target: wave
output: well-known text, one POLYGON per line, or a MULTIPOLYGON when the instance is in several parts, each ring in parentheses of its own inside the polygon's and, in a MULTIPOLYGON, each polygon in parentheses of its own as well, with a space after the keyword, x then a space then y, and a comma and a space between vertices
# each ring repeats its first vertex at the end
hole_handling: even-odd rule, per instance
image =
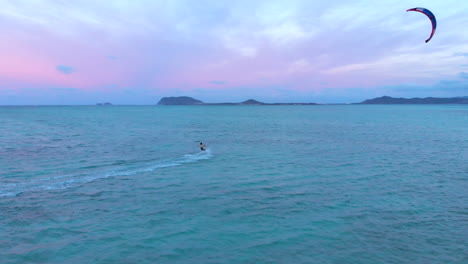
POLYGON ((187 154, 178 158, 168 160, 152 161, 148 161, 143 164, 105 170, 96 172, 54 176, 45 178, 35 179, 23 182, 6 184, 0 185, 0 197, 15 196, 24 192, 52 190, 69 188, 91 182, 98 179, 121 176, 129 176, 139 174, 139 173, 150 172, 163 168, 179 166, 188 163, 193 163, 202 160, 210 159, 212 156, 210 149, 209 150, 193 154, 187 154))

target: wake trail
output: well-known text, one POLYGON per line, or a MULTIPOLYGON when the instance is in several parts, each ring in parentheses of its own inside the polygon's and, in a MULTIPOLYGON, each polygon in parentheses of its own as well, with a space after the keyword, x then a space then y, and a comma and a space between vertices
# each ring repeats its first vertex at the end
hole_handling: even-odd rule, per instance
POLYGON ((211 150, 207 149, 208 150, 193 154, 187 154, 181 157, 172 159, 146 162, 142 164, 110 169, 94 172, 55 176, 30 180, 22 182, 5 184, 0 185, 0 197, 9 197, 17 195, 24 192, 64 189, 82 185, 98 179, 121 176, 129 176, 141 173, 154 171, 159 169, 178 166, 189 163, 193 163, 212 158, 211 150))

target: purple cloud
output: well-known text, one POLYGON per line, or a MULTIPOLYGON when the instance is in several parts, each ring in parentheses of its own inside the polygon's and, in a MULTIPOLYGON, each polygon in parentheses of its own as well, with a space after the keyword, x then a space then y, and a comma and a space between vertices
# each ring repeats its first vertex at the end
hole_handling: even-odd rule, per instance
POLYGON ((214 80, 209 83, 221 85, 228 83, 225 81, 214 80))
MULTIPOLYGON (((451 78, 466 83, 467 34, 464 26, 468 23, 466 13, 468 2, 453 0, 427 0, 426 4, 443 23, 430 43, 423 43, 428 33, 429 22, 425 17, 405 12, 410 6, 406 3, 392 0, 326 1, 294 0, 242 0, 227 2, 211 0, 196 1, 186 0, 156 1, 151 0, 102 2, 98 1, 74 1, 68 2, 44 0, 35 5, 26 0, 4 2, 0 11, 2 35, 0 41, 5 48, 0 49, 0 82, 11 87, 18 87, 17 94, 21 99, 22 88, 34 86, 37 90, 55 86, 79 88, 83 90, 106 93, 117 102, 118 95, 126 103, 130 97, 135 103, 146 102, 146 90, 166 95, 182 95, 205 96, 215 102, 228 101, 235 95, 240 100, 268 94, 264 99, 273 102, 281 100, 295 101, 309 95, 320 96, 322 101, 354 101, 357 92, 361 93, 359 99, 382 95, 386 90, 382 87, 402 87, 411 82, 421 89, 451 78), (120 91, 123 87, 131 87, 132 91, 143 96, 127 97, 120 91), (69 75, 64 79, 56 71, 69 75), (56 65, 62 61, 69 65, 56 65), (105 86, 114 82, 116 86, 105 86), (446 7, 457 5, 456 9, 446 7), (199 88, 207 89, 202 93, 199 88)), ((454 95, 464 86, 450 84, 452 88, 454 95)), ((93 98, 87 94, 83 99, 93 98)))
POLYGON ((69 66, 63 65, 58 65, 57 64, 56 69, 64 74, 72 74, 75 70, 75 69, 69 66))

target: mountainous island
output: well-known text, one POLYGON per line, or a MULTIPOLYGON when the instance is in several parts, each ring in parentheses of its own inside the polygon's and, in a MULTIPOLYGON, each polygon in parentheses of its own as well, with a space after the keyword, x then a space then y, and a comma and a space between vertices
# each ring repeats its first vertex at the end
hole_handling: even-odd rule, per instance
POLYGON ((423 98, 395 98, 388 96, 384 96, 376 98, 365 100, 359 104, 468 104, 468 97, 464 97, 442 98, 429 97, 423 98))
POLYGON ((316 103, 265 103, 257 101, 258 100, 250 99, 242 102, 234 103, 229 102, 223 103, 205 103, 199 100, 186 96, 181 96, 179 97, 164 97, 156 104, 159 105, 316 105, 316 103))
MULTIPOLYGON (((441 98, 430 97, 422 98, 396 98, 388 96, 383 96, 372 99, 369 99, 357 104, 468 104, 468 96, 463 97, 441 98)), ((204 103, 203 101, 195 99, 191 97, 185 96, 178 97, 163 97, 156 105, 319 105, 316 103, 265 103, 252 99, 247 100, 242 102, 234 103, 230 102, 222 103, 204 103)))
POLYGON ((192 105, 205 104, 201 101, 187 96, 182 96, 178 97, 163 97, 158 103, 158 105, 192 105))

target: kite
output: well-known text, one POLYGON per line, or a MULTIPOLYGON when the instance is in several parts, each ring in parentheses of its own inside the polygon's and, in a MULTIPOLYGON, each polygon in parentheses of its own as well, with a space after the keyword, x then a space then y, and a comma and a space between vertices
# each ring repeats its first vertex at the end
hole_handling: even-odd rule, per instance
POLYGON ((422 13, 426 15, 430 20, 432 24, 432 30, 430 35, 428 39, 424 41, 426 42, 426 43, 430 41, 434 34, 436 29, 437 24, 436 19, 433 13, 429 10, 425 8, 417 7, 418 8, 413 8, 406 10, 409 11, 414 11, 422 13))

